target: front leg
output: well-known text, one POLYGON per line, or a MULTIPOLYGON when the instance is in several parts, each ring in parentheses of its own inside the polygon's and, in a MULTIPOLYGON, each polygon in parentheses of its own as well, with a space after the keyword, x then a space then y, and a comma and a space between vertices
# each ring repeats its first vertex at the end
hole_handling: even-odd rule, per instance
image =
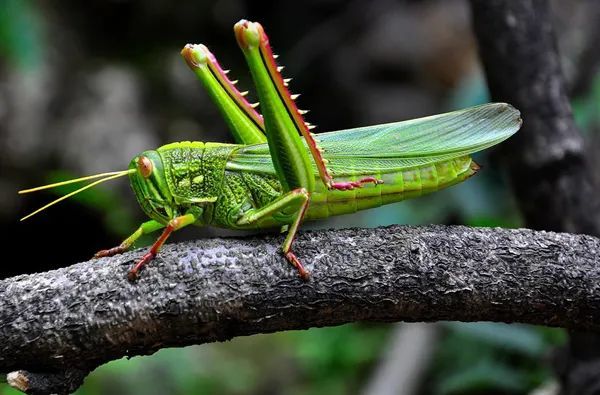
POLYGON ((330 189, 346 190, 360 187, 365 183, 382 183, 382 181, 371 177, 367 177, 353 182, 334 182, 333 178, 326 166, 326 161, 323 157, 323 153, 310 130, 315 127, 304 121, 303 116, 306 112, 298 109, 294 101, 298 95, 291 95, 287 88, 289 80, 283 79, 280 72, 284 67, 278 67, 271 49, 268 37, 259 23, 242 20, 235 25, 234 29, 237 40, 245 56, 254 80, 257 89, 265 124, 270 151, 277 173, 284 177, 289 190, 304 184, 308 185, 307 190, 312 193, 313 174, 310 165, 309 152, 316 165, 320 178, 325 185, 330 189), (309 151, 307 152, 299 137, 299 133, 306 141, 309 151), (305 181, 306 176, 312 179, 305 181))
POLYGON ((187 213, 187 214, 171 219, 167 224, 164 231, 151 247, 149 251, 142 257, 128 273, 128 280, 133 281, 139 277, 139 271, 147 264, 156 257, 160 249, 172 232, 194 223, 199 216, 195 213, 187 213))
POLYGON ((156 231, 165 227, 165 225, 158 222, 154 220, 150 220, 140 225, 138 229, 131 235, 127 238, 118 246, 109 249, 98 251, 94 256, 94 258, 98 258, 102 257, 113 256, 124 252, 130 249, 133 244, 143 235, 151 233, 156 231))
POLYGON ((308 207, 310 196, 305 188, 298 188, 287 193, 271 203, 259 209, 253 209, 244 214, 237 222, 238 225, 248 225, 253 224, 267 217, 275 217, 280 221, 289 224, 288 233, 282 245, 282 251, 288 261, 296 267, 301 278, 305 280, 309 279, 309 273, 301 263, 291 249, 293 241, 308 207))

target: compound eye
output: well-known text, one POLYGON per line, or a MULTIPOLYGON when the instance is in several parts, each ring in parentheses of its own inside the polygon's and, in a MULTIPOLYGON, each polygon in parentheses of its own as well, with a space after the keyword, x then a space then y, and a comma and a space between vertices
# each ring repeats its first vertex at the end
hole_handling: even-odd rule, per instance
POLYGON ((140 173, 144 178, 148 178, 152 173, 153 169, 153 165, 151 160, 148 158, 144 156, 140 156, 138 159, 137 163, 138 169, 140 173))

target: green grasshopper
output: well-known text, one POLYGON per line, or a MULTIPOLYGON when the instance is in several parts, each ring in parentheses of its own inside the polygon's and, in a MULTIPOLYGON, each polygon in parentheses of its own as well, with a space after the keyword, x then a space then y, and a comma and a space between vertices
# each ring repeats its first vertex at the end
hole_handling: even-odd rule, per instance
POLYGON ((518 111, 508 104, 496 103, 414 120, 318 134, 311 134, 312 126, 302 118, 306 112, 297 108, 295 101, 298 95, 291 95, 288 89, 289 80, 283 77, 261 24, 242 20, 234 26, 235 36, 248 64, 256 88, 262 114, 244 98, 248 92, 240 92, 205 45, 186 45, 181 52, 190 69, 196 74, 223 115, 238 144, 178 142, 143 152, 131 160, 128 170, 98 174, 21 191, 25 193, 86 180, 99 179, 54 201, 26 216, 23 220, 66 198, 105 181, 128 175, 132 188, 143 211, 150 218, 118 246, 97 252, 95 257, 111 256, 128 250, 140 236, 163 229, 163 233, 128 273, 129 280, 137 279, 140 269, 154 258, 171 233, 189 225, 210 225, 232 229, 257 229, 279 227, 288 232, 282 246, 282 252, 304 280, 310 275, 292 250, 292 244, 302 221, 350 213, 415 197, 456 184, 475 174, 479 168, 469 155, 505 140, 520 128, 521 120, 518 111))

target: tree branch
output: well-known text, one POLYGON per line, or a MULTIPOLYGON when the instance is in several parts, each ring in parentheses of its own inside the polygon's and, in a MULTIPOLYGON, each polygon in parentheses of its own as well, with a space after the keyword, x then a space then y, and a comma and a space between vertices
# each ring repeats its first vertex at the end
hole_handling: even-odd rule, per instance
POLYGON ((437 226, 414 227, 393 226, 384 228, 305 232, 294 245, 313 275, 310 282, 301 281, 279 253, 280 236, 202 240, 165 246, 159 257, 145 270, 137 284, 126 281, 126 272, 141 251, 83 263, 50 272, 15 277, 0 281, 0 371, 9 372, 19 370, 38 373, 36 382, 56 383, 57 380, 39 380, 40 374, 51 374, 51 379, 66 373, 70 379, 60 383, 71 387, 29 387, 28 393, 68 392, 77 387, 86 373, 103 363, 120 357, 152 353, 161 348, 226 340, 236 336, 341 324, 356 321, 435 321, 444 320, 521 322, 600 331, 600 240, 590 236, 516 230, 437 226))

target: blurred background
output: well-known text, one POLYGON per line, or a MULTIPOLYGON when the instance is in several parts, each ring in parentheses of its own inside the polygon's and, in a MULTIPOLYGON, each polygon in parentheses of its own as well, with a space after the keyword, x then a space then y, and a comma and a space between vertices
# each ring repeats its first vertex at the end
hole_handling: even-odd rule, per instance
MULTIPOLYGON (((178 53, 187 42, 207 44, 241 89, 252 89, 245 63, 233 36, 232 25, 242 17, 262 22, 295 93, 301 93, 300 107, 312 110, 306 120, 319 126, 316 131, 326 131, 424 116, 486 102, 488 95, 471 27, 468 3, 462 0, 384 0, 370 1, 312 0, 301 2, 230 0, 204 1, 48 1, 0 0, 0 231, 4 239, 2 245, 27 250, 27 259, 3 259, 0 278, 67 266, 90 258, 95 251, 116 245, 145 220, 125 179, 84 192, 20 224, 19 218, 69 190, 63 188, 20 197, 16 190, 82 175, 124 169, 136 153, 174 141, 190 140, 232 142, 224 121, 178 53)), ((151 356, 111 362, 93 371, 77 394, 551 394, 556 390, 552 367, 553 350, 563 344, 567 335, 560 329, 487 323, 389 324, 359 323, 344 326, 239 338, 226 343, 163 350, 151 356)), ((523 225, 501 169, 488 166, 488 157, 479 155, 484 171, 461 185, 421 198, 307 226, 315 228, 437 223, 511 227, 523 225)), ((598 146, 597 132, 600 128, 600 73, 588 64, 596 52, 600 11, 598 1, 557 0, 552 2, 563 69, 572 89, 575 118, 592 145, 598 146)), ((229 234, 222 230, 193 228, 177 233, 172 241, 229 234)), ((0 395, 17 393, 0 383, 0 395)), ((137 246, 148 244, 152 239, 143 239, 137 246)))

